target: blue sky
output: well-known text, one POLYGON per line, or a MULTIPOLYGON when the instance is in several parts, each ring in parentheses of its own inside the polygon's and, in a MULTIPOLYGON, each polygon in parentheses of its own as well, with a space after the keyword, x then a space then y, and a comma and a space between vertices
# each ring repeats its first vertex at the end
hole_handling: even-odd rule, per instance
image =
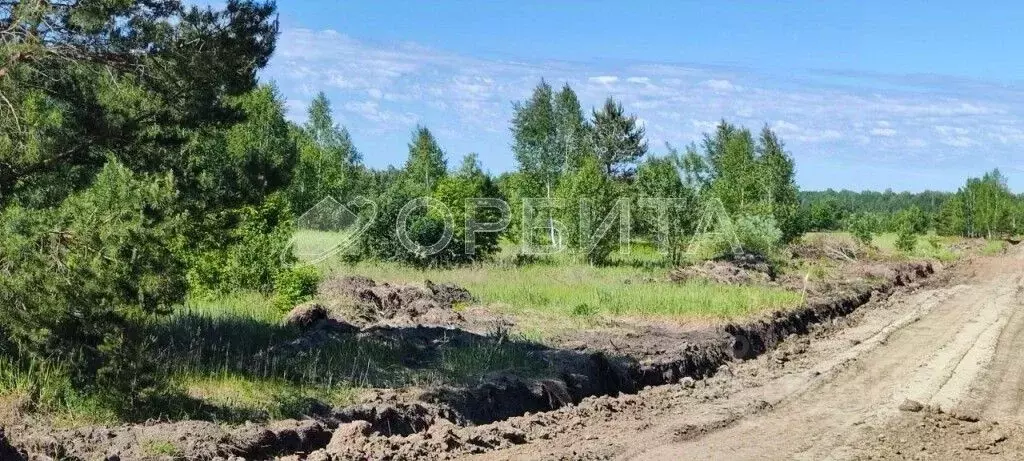
POLYGON ((436 133, 452 165, 464 154, 477 151, 486 168, 495 173, 514 168, 508 126, 513 101, 525 98, 541 77, 556 85, 568 82, 578 92, 587 110, 611 94, 645 123, 653 153, 663 153, 665 141, 680 146, 696 140, 720 118, 755 128, 767 123, 779 133, 798 162, 798 181, 803 189, 838 188, 916 190, 957 188, 965 178, 999 166, 1017 191, 1024 191, 1024 68, 1019 49, 1024 49, 1024 6, 1009 2, 676 2, 539 1, 487 2, 312 1, 279 1, 282 30, 277 52, 261 78, 275 82, 288 102, 289 118, 303 122, 308 101, 321 89, 331 98, 336 119, 349 129, 367 164, 376 167, 404 162, 411 131, 420 123, 436 133))

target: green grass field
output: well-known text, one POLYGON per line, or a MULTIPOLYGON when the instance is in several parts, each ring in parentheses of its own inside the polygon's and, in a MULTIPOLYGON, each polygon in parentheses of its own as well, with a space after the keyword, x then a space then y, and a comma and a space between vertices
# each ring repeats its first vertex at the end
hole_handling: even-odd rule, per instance
POLYGON ((353 234, 345 232, 329 232, 306 229, 300 229, 295 234, 292 241, 294 255, 301 261, 306 262, 318 262, 335 255, 338 251, 343 249, 353 243, 353 234))

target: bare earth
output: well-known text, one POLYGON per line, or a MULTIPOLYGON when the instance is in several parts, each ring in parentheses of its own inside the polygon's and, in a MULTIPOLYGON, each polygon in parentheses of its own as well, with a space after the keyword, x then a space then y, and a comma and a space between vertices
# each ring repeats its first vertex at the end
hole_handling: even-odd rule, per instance
POLYGON ((947 280, 865 306, 840 323, 817 331, 809 337, 788 339, 779 349, 756 360, 739 363, 707 380, 652 388, 635 395, 583 403, 580 408, 561 409, 537 421, 550 429, 549 435, 527 444, 483 454, 470 459, 630 459, 645 460, 712 459, 1024 459, 1024 362, 1019 355, 1024 346, 1024 253, 1019 247, 1004 256, 974 260, 950 272, 947 280))

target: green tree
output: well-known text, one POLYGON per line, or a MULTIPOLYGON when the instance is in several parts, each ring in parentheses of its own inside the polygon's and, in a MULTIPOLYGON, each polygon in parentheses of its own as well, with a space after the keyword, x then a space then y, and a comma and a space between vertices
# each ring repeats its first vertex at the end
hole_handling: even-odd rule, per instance
POLYGON ((962 194, 958 194, 943 203, 938 215, 936 225, 936 230, 939 235, 952 236, 968 235, 967 218, 967 212, 962 194))
POLYGON ((877 228, 875 221, 871 216, 865 213, 859 213, 849 217, 847 225, 847 230, 859 241, 865 245, 872 245, 873 236, 877 228))
POLYGON ((1020 199, 1011 193, 1002 174, 997 169, 978 178, 969 178, 964 186, 941 204, 935 219, 936 231, 942 235, 959 235, 967 237, 993 237, 1000 234, 1011 234, 1016 232, 1019 225, 1017 218, 1020 207, 1020 199))
POLYGON ((563 168, 568 171, 580 166, 585 156, 593 155, 593 149, 591 143, 591 129, 585 117, 577 96, 569 85, 565 84, 561 90, 554 94, 553 101, 553 114, 555 126, 555 150, 563 155, 563 168))
POLYGON ((771 209, 760 178, 760 169, 757 163, 754 141, 749 130, 732 126, 723 121, 717 129, 714 138, 706 134, 705 143, 706 158, 712 172, 711 193, 720 199, 727 210, 733 215, 750 214, 763 214, 771 209))
POLYGON ((274 4, 229 0, 223 9, 183 6, 178 2, 101 0, 85 2, 0 2, 0 113, 4 114, 0 129, 0 245, 0 266, 17 277, 4 277, 0 306, 2 336, 15 339, 18 358, 47 359, 65 357, 78 389, 101 389, 117 403, 133 406, 136 397, 161 387, 148 368, 140 326, 184 299, 187 268, 195 253, 230 250, 246 208, 258 206, 289 182, 296 154, 271 88, 257 89, 256 71, 267 63, 276 43, 277 27, 274 4))
POLYGON ((138 398, 163 388, 151 373, 140 323, 150 316, 167 312, 185 297, 185 266, 177 251, 185 242, 177 230, 182 218, 174 212, 175 192, 170 175, 138 176, 113 159, 97 176, 93 185, 66 198, 59 207, 38 211, 17 206, 7 207, 0 216, 4 238, 0 240, 0 270, 6 275, 0 279, 0 316, 5 339, 22 359, 43 363, 62 356, 73 383, 83 390, 102 389, 110 404, 130 407, 138 398))
POLYGON ((896 248, 904 252, 912 252, 916 247, 918 239, 918 235, 910 227, 906 227, 899 230, 895 244, 896 248))
POLYGON ((502 234, 497 232, 478 232, 472 235, 473 251, 468 253, 466 244, 472 230, 471 223, 494 223, 502 221, 501 210, 491 206, 479 206, 474 203, 474 199, 500 199, 500 193, 493 181, 482 169, 476 154, 468 154, 464 159, 460 168, 442 180, 438 185, 433 195, 438 202, 444 205, 452 215, 454 227, 451 252, 454 262, 465 262, 474 260, 485 259, 500 250, 498 243, 502 234))
POLYGON ((759 174, 762 189, 771 208, 771 212, 783 233, 783 240, 788 241, 798 236, 801 231, 798 220, 798 211, 799 207, 798 188, 795 181, 795 171, 793 159, 784 149, 783 143, 773 131, 766 125, 762 130, 756 149, 759 174))
POLYGON ((243 120, 226 130, 201 133, 188 148, 195 149, 196 158, 186 177, 179 178, 179 183, 187 186, 181 199, 187 209, 204 219, 191 219, 182 228, 190 243, 182 255, 189 264, 188 277, 191 289, 197 294, 246 289, 268 292, 273 289, 272 281, 287 259, 288 241, 292 228, 291 209, 283 194, 291 179, 298 155, 284 115, 283 105, 273 88, 264 86, 232 100, 242 111, 243 120))
POLYGON ((229 126, 237 120, 238 112, 228 96, 245 94, 256 86, 255 72, 265 65, 275 46, 277 29, 273 5, 231 0, 223 10, 183 6, 176 2, 155 2, 105 0, 86 2, 39 2, 17 1, 0 3, 0 91, 5 122, 0 125, 0 206, 16 201, 31 205, 54 206, 76 189, 89 186, 110 155, 134 172, 173 171, 178 175, 190 167, 193 152, 183 148, 197 130, 229 126))
POLYGON ((637 169, 634 193, 639 203, 633 216, 637 233, 650 236, 668 251, 669 258, 674 263, 678 263, 685 237, 692 232, 695 220, 694 211, 697 207, 697 190, 684 183, 678 171, 679 153, 671 150, 670 154, 662 157, 648 156, 637 169))
POLYGON ((299 146, 300 157, 289 192, 295 214, 300 215, 327 197, 332 197, 343 202, 354 194, 358 186, 358 179, 361 163, 361 156, 354 146, 346 129, 334 123, 329 101, 321 91, 314 99, 308 109, 308 120, 304 127, 296 131, 295 136, 299 146))
POLYGON ((447 166, 445 154, 430 131, 425 127, 420 126, 414 131, 412 141, 409 145, 409 156, 406 162, 403 174, 408 182, 415 188, 426 194, 432 192, 440 180, 444 178, 447 173, 447 166))
MULTIPOLYGON (((519 175, 516 182, 518 189, 518 198, 553 198, 553 194, 565 165, 565 154, 558 149, 557 134, 552 88, 542 79, 527 101, 513 103, 514 114, 511 124, 513 139, 513 151, 518 167, 519 175)), ((553 222, 553 212, 546 213, 547 222, 544 226, 537 223, 519 223, 520 229, 532 231, 542 228, 546 229, 546 238, 551 245, 557 246, 561 243, 553 222)), ((537 241, 541 237, 532 233, 521 236, 529 241, 537 241)), ((517 218, 522 215, 516 213, 517 218)))
MULTIPOLYGON (((565 176, 556 193, 560 203, 559 214, 560 221, 566 226, 567 240, 570 249, 592 264, 600 264, 605 262, 612 251, 618 247, 620 235, 616 230, 621 222, 607 222, 611 226, 605 229, 606 219, 616 217, 614 213, 627 213, 628 211, 615 209, 620 193, 619 187, 606 173, 595 157, 586 157, 579 168, 565 176)), ((628 219, 629 216, 618 215, 619 219, 628 219)))
POLYGON ((644 139, 645 129, 637 123, 637 119, 635 115, 626 116, 622 105, 609 97, 601 109, 593 111, 593 143, 596 154, 607 175, 621 179, 631 178, 635 171, 636 165, 647 150, 647 144, 644 139))

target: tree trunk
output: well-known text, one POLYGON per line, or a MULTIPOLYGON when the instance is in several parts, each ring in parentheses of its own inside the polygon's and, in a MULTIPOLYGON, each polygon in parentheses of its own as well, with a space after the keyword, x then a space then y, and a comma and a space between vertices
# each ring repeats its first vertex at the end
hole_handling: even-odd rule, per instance
MULTIPOLYGON (((549 217, 548 223, 549 231, 549 236, 552 246, 559 246, 559 242, 556 242, 555 230, 553 224, 553 217, 551 208, 549 203, 548 211, 549 217)), ((550 202, 551 196, 551 191, 550 182, 546 182, 546 190, 547 198, 550 202)))

